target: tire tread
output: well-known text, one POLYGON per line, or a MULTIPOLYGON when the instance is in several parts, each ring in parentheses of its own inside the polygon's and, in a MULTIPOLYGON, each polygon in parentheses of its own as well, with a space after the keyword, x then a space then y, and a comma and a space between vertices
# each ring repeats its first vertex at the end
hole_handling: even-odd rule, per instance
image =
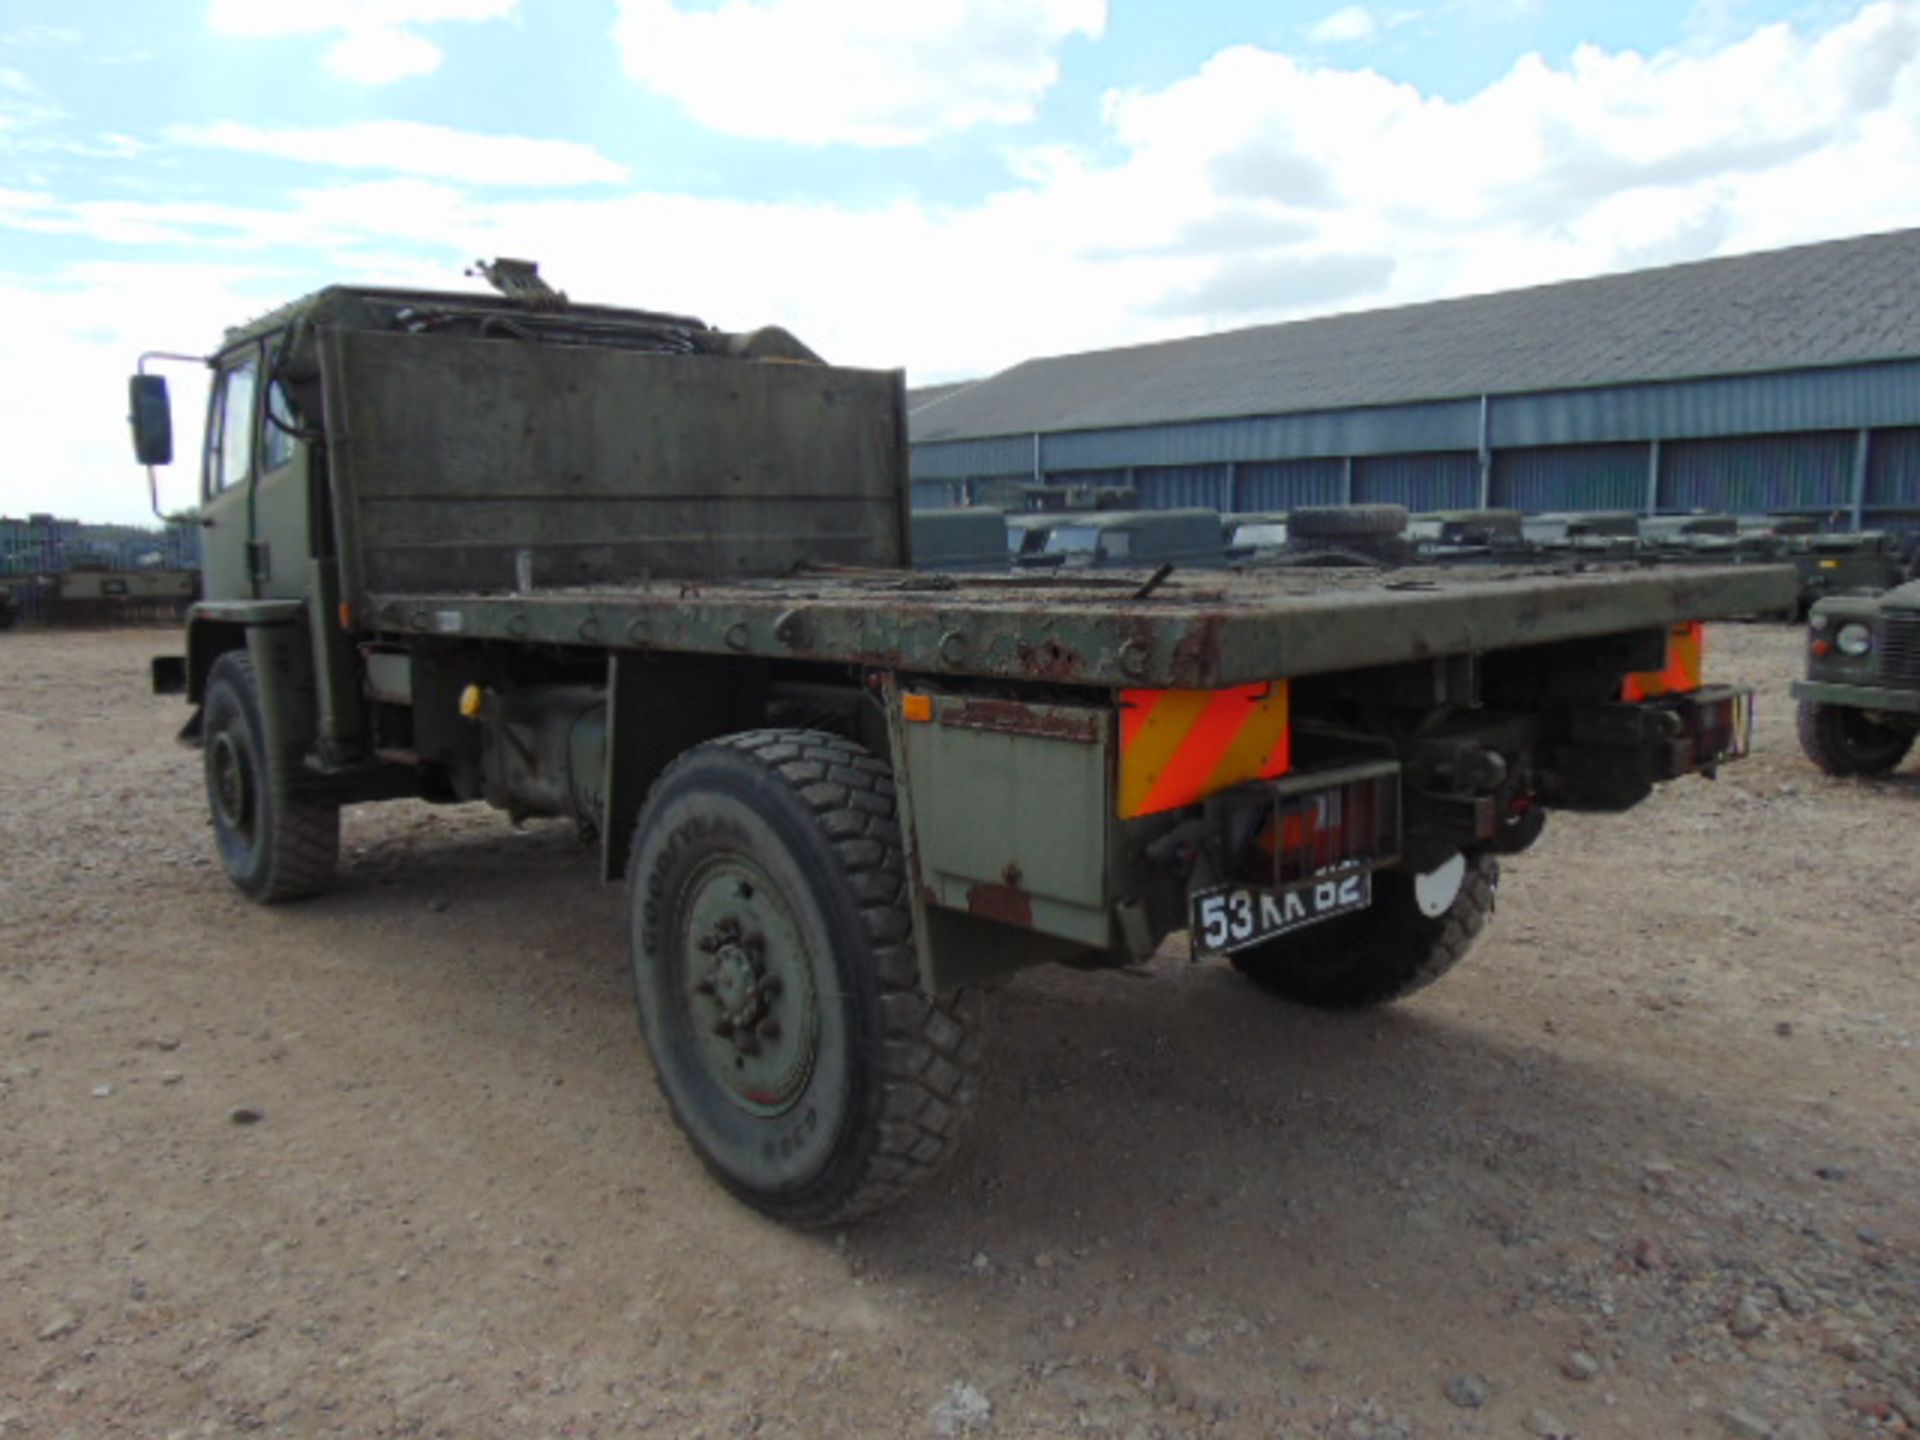
POLYGON ((221 681, 237 689, 242 707, 250 710, 261 741, 272 824, 262 842, 266 847, 268 867, 261 884, 247 892, 260 903, 273 904, 315 896, 332 888, 337 881, 340 844, 340 806, 337 800, 314 794, 300 774, 298 757, 274 748, 268 735, 255 666, 246 651, 234 650, 221 655, 210 671, 208 690, 221 681))
POLYGON ((1898 767, 1913 746, 1915 737, 1891 732, 1884 746, 1863 748, 1847 734, 1847 725, 1856 718, 1867 719, 1860 711, 1811 700, 1801 700, 1796 713, 1797 736, 1804 755, 1827 775, 1837 777, 1881 775, 1898 767))
MULTIPOLYGON (((875 1045, 878 1113, 871 1128, 876 1143, 860 1158, 851 1179, 816 1209, 801 1213, 779 1209, 780 1219, 809 1228, 840 1224, 883 1210, 930 1181, 956 1151, 977 1091, 983 997, 973 989, 930 997, 921 987, 891 769, 855 742, 826 732, 777 728, 743 732, 712 743, 749 759, 805 809, 856 904, 875 968, 882 1030, 875 1045)), ((701 1145, 662 1083, 671 1113, 698 1153, 701 1145)), ((661 784, 709 746, 686 753, 662 774, 661 784)))
POLYGON ((1495 910, 1500 869, 1493 854, 1471 857, 1460 891, 1437 926, 1417 912, 1373 917, 1377 928, 1363 941, 1344 931, 1304 931, 1290 942, 1285 936, 1271 950, 1264 947, 1234 955, 1232 965, 1260 988, 1290 1000, 1328 1010, 1357 1010, 1391 1003, 1434 984, 1464 959, 1495 910), (1316 976, 1287 951, 1290 943, 1297 947, 1319 947, 1342 956, 1346 963, 1316 976))

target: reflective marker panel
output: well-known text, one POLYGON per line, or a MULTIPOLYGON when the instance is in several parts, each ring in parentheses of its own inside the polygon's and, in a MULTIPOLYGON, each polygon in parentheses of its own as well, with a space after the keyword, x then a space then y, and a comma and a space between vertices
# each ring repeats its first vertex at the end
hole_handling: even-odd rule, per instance
POLYGON ((1704 626, 1699 622, 1686 622, 1672 626, 1668 637, 1666 666, 1661 670, 1634 673, 1626 676, 1621 699, 1629 703, 1666 695, 1688 693, 1699 689, 1702 683, 1704 650, 1704 626))
POLYGON ((1247 780, 1273 778, 1286 773, 1290 766, 1288 682, 1276 681, 1215 690, 1128 690, 1120 692, 1121 734, 1118 815, 1125 820, 1185 806, 1247 780))

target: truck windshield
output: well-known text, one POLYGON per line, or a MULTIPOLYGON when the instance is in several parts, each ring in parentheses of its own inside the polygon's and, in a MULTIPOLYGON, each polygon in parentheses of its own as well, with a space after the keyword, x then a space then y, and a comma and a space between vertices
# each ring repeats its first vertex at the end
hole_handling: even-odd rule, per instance
POLYGON ((1273 546, 1285 544, 1287 540, 1287 527, 1283 522, 1245 524, 1238 526, 1234 531, 1233 544, 1240 545, 1273 546))
POLYGON ((1089 525, 1062 525, 1048 532, 1045 549, 1047 553, 1074 555, 1086 555, 1094 553, 1098 549, 1101 532, 1100 527, 1089 525))

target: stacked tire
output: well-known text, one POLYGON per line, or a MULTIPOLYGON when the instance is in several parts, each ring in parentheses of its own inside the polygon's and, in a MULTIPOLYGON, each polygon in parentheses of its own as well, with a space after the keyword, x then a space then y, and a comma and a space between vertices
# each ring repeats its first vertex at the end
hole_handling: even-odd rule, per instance
POLYGON ((1288 521, 1288 549, 1301 556, 1323 557, 1329 563, 1396 565, 1405 563, 1411 554, 1406 536, 1409 513, 1406 507, 1394 504, 1364 504, 1333 507, 1304 507, 1291 510, 1288 521))

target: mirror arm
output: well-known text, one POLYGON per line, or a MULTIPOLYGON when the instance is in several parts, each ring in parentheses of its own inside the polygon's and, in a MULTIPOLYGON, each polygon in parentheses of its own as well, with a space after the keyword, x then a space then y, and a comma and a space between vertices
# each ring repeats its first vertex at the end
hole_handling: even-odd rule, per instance
MULTIPOLYGON (((148 374, 148 361, 161 361, 178 362, 199 365, 208 365, 212 362, 205 356, 178 352, 148 351, 138 357, 136 373, 143 376, 148 374)), ((165 522, 167 518, 159 506, 157 480, 154 466, 146 465, 146 472, 149 486, 150 506, 155 516, 165 522)))

